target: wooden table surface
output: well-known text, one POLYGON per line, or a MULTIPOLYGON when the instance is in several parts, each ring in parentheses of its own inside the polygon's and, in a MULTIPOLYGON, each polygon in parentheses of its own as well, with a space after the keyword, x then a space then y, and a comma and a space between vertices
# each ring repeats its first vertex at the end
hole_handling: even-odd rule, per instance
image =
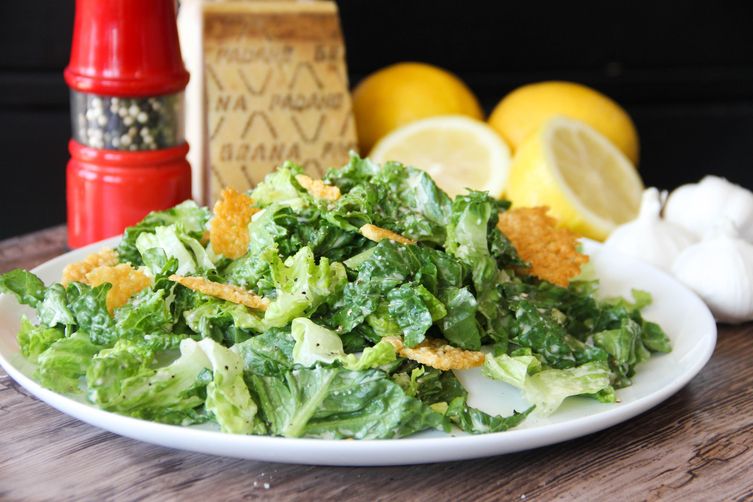
MULTIPOLYGON (((583 438, 525 452, 462 462, 384 468, 341 468, 278 464, 232 459, 168 449, 114 435, 73 419, 34 399, 0 370, 0 500, 229 500, 251 498, 326 500, 554 500, 753 500, 753 324, 719 327, 719 342, 710 363, 685 388, 659 406, 631 420, 583 438)), ((65 251, 65 228, 59 227, 0 242, 0 273, 15 267, 29 268, 65 251)))

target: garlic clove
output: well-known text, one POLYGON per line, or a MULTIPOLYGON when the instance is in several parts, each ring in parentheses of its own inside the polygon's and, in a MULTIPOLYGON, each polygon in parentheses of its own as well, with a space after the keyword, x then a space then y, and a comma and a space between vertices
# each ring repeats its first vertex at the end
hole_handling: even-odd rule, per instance
POLYGON ((662 206, 667 197, 667 192, 665 191, 660 192, 656 187, 648 187, 643 192, 638 219, 646 220, 652 218, 660 218, 662 206))
POLYGON ((612 232, 604 244, 605 248, 613 250, 639 259, 667 271, 671 269, 673 263, 682 250, 694 243, 697 239, 694 235, 681 227, 662 220, 660 216, 662 205, 662 200, 666 192, 661 193, 655 188, 648 188, 644 192, 638 218, 620 226, 612 232))
POLYGON ((675 277, 696 292, 710 308, 719 322, 738 323, 753 319, 753 245, 737 236, 737 230, 730 220, 722 217, 707 233, 704 240, 685 249, 677 258, 672 268, 672 272, 675 277))
POLYGON ((724 217, 730 218, 737 227, 742 230, 743 237, 749 241, 753 241, 753 196, 752 192, 721 177, 708 175, 696 184, 684 185, 674 190, 667 201, 664 211, 664 215, 666 220, 682 227, 699 237, 709 230, 719 218, 724 217))

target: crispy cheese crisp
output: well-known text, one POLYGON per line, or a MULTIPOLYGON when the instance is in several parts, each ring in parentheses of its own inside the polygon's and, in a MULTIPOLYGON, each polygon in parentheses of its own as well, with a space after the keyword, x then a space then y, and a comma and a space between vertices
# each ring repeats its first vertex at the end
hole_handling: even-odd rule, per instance
POLYGON ((399 355, 406 358, 443 371, 448 371, 454 369, 469 369, 483 365, 486 356, 481 352, 461 349, 447 344, 443 341, 438 339, 427 339, 416 346, 411 348, 405 346, 400 338, 390 336, 382 339, 394 346, 399 355))
POLYGON ((229 186, 222 191, 220 198, 214 206, 214 216, 210 222, 209 239, 214 252, 231 259, 236 259, 246 254, 250 240, 248 226, 252 215, 259 210, 252 206, 253 200, 248 196, 237 191, 229 186))
POLYGON ((87 274, 98 267, 105 266, 113 266, 118 264, 118 257, 117 252, 109 248, 104 248, 97 252, 89 255, 84 260, 74 263, 68 264, 64 269, 62 275, 61 282, 64 286, 74 282, 78 282, 85 283, 87 274))
POLYGON ((145 288, 149 287, 152 283, 152 279, 141 271, 125 263, 112 266, 101 266, 91 271, 87 274, 85 279, 86 283, 93 287, 106 283, 112 284, 112 288, 108 291, 106 299, 107 308, 111 315, 115 308, 125 305, 132 296, 145 288))
POLYGON ((265 311, 270 303, 268 299, 261 297, 252 292, 235 285, 217 283, 203 277, 188 277, 176 275, 171 275, 169 279, 190 289, 198 292, 234 303, 244 305, 250 308, 265 311))
POLYGON ((316 198, 333 201, 340 199, 341 193, 338 187, 333 185, 328 185, 319 179, 315 179, 303 174, 299 174, 295 176, 295 178, 301 186, 307 190, 309 194, 316 198))
POLYGON ((500 214, 498 227, 510 240, 518 252, 519 256, 531 264, 531 268, 526 271, 530 274, 566 288, 571 279, 580 273, 582 265, 588 262, 588 256, 581 254, 577 248, 578 244, 576 236, 567 229, 557 227, 555 219, 547 215, 548 207, 535 207, 531 208, 517 208, 500 214))
POLYGON ((372 224, 364 224, 358 231, 366 238, 375 242, 380 242, 381 240, 388 239, 398 243, 409 245, 416 244, 416 241, 408 238, 384 228, 382 228, 372 224))

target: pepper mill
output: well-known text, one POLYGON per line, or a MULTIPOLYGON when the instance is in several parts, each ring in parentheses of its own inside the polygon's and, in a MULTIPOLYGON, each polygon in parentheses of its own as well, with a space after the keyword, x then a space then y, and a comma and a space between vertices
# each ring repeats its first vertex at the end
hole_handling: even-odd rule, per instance
POLYGON ((182 62, 178 38, 174 0, 77 0, 70 63, 63 73, 71 95, 72 138, 69 143, 70 159, 67 167, 68 243, 75 248, 119 234, 127 227, 136 223, 152 210, 166 209, 191 197, 191 170, 186 158, 188 146, 184 138, 184 90, 190 78, 182 62))

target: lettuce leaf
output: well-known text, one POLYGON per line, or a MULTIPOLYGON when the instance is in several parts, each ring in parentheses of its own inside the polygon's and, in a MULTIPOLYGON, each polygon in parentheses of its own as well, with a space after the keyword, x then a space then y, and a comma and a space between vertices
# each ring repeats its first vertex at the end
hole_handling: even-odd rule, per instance
POLYGON ((331 314, 327 319, 327 324, 336 328, 340 334, 351 332, 366 320, 379 336, 394 334, 396 325, 410 347, 424 340, 426 331, 437 321, 447 316, 447 309, 434 293, 441 283, 459 273, 460 265, 450 259, 445 262, 457 269, 442 275, 434 261, 439 252, 426 248, 398 244, 391 241, 384 240, 368 250, 357 262, 357 276, 355 280, 346 284, 341 295, 335 303, 331 314))
POLYGON ((245 341, 254 335, 265 331, 267 327, 262 318, 256 313, 244 306, 221 300, 202 296, 193 307, 183 312, 183 317, 187 327, 192 331, 198 334, 203 338, 210 338, 216 341, 231 345, 245 341))
POLYGON ((17 299, 19 303, 35 307, 44 299, 45 285, 37 276, 30 272, 20 269, 15 269, 0 275, 0 292, 3 293, 13 294, 17 299))
POLYGON ((446 308, 447 315, 440 319, 438 324, 443 335, 453 345, 470 350, 480 350, 482 334, 476 318, 478 304, 472 293, 466 288, 449 287, 440 291, 440 297, 446 308))
POLYGON ((446 411, 445 416, 462 430, 469 433, 478 434, 501 432, 508 430, 519 425, 536 408, 533 406, 522 412, 513 411, 513 415, 508 416, 496 415, 490 415, 478 409, 468 406, 465 398, 458 397, 450 402, 446 411))
POLYGON ((249 374, 256 374, 270 376, 279 376, 293 367, 293 349, 296 342, 288 331, 281 329, 270 329, 264 333, 232 346, 231 350, 235 352, 242 358, 245 371, 249 374))
POLYGON ((35 376, 43 386, 54 391, 67 393, 80 391, 81 378, 85 375, 94 355, 98 353, 103 347, 94 343, 88 334, 84 332, 77 332, 68 337, 61 338, 50 345, 48 349, 43 352, 38 356, 35 376))
POLYGON ((269 265, 276 290, 276 298, 265 311, 264 320, 267 327, 283 327, 297 317, 310 316, 322 305, 335 299, 348 281, 344 266, 337 262, 331 262, 325 257, 321 257, 317 266, 313 252, 309 247, 303 247, 293 256, 282 262, 275 249, 270 249, 263 256, 269 265))
POLYGON ((511 356, 503 354, 497 357, 487 356, 482 372, 487 377, 505 382, 522 390, 524 398, 530 403, 536 407, 536 413, 541 416, 547 416, 554 412, 568 396, 595 394, 611 389, 610 381, 610 372, 608 366, 602 362, 591 362, 575 367, 564 369, 541 369, 541 363, 533 355, 511 356))
POLYGON ((333 331, 318 325, 306 318, 296 318, 291 325, 291 333, 295 343, 292 353, 293 362, 307 367, 313 366, 318 363, 330 364, 339 361, 348 369, 357 371, 375 368, 390 363, 396 359, 396 352, 393 345, 385 341, 381 341, 374 346, 365 348, 360 358, 353 354, 345 354, 341 338, 333 331))
POLYGON ((137 238, 143 233, 153 233, 157 227, 163 227, 175 225, 179 231, 194 239, 200 239, 206 228, 210 215, 208 208, 198 206, 195 202, 188 200, 168 210, 151 212, 136 225, 126 228, 123 238, 117 248, 119 259, 137 266, 144 264, 142 254, 136 245, 137 238))
POLYGON ((390 380, 385 373, 379 370, 353 371, 336 367, 316 366, 312 368, 296 367, 281 377, 250 375, 251 386, 258 398, 259 406, 270 425, 270 432, 274 435, 289 437, 309 437, 339 439, 347 438, 360 439, 385 439, 405 436, 427 428, 442 427, 443 417, 418 400, 405 394, 401 387, 390 380))
POLYGON ((443 415, 444 428, 448 429, 451 425, 455 425, 465 432, 475 434, 505 431, 520 424, 534 408, 533 406, 521 413, 515 412, 511 416, 491 415, 472 407, 467 404, 468 394, 455 375, 451 372, 445 372, 432 368, 427 368, 412 362, 408 362, 391 377, 395 382, 402 386, 406 393, 417 398, 434 410, 443 415))
POLYGON ((309 319, 301 317, 293 320, 291 324, 291 334, 295 342, 292 354, 294 363, 309 367, 314 365, 318 362, 330 364, 345 357, 342 341, 335 332, 316 324, 309 319))
POLYGON ((263 181, 256 186, 250 195, 258 206, 264 208, 272 204, 279 204, 289 206, 300 207, 309 202, 310 198, 305 189, 302 188, 295 179, 295 176, 303 173, 303 169, 299 166, 292 162, 288 161, 274 171, 266 175, 263 181))
POLYGON ((74 316, 68 305, 68 301, 65 288, 60 284, 54 284, 45 290, 42 302, 37 305, 37 311, 41 323, 47 326, 53 327, 59 325, 68 327, 74 325, 76 321, 74 316))
POLYGON ((471 269, 473 283, 476 294, 479 312, 489 319, 494 319, 498 314, 497 305, 500 299, 500 295, 497 289, 499 271, 496 260, 491 256, 488 245, 488 237, 490 222, 496 220, 496 206, 494 202, 487 194, 480 192, 472 192, 467 195, 457 196, 453 203, 452 212, 445 249, 471 269))
POLYGON ((17 335, 17 340, 22 354, 32 363, 36 363, 39 355, 46 351, 52 344, 64 337, 64 333, 58 329, 45 326, 36 326, 24 316, 21 319, 21 323, 19 331, 17 335))
POLYGON ((89 399, 104 409, 139 418, 173 424, 187 424, 201 422, 207 419, 196 410, 206 401, 206 386, 212 379, 211 370, 212 364, 206 354, 194 340, 186 338, 180 342, 180 357, 167 366, 153 370, 139 355, 128 350, 128 345, 114 347, 97 354, 86 374, 89 399))
POLYGON ((243 362, 238 354, 222 346, 210 339, 204 339, 197 343, 204 352, 211 363, 211 369, 213 373, 213 379, 207 386, 206 410, 213 415, 223 432, 238 434, 265 433, 265 426, 257 417, 257 406, 251 396, 243 378, 243 362))
POLYGON ((69 308, 75 319, 79 331, 89 335, 93 343, 106 346, 114 344, 117 338, 113 321, 106 307, 106 297, 112 285, 106 282, 94 288, 81 283, 73 282, 65 289, 69 308))
POLYGON ((332 220, 356 229, 365 223, 372 223, 392 230, 418 241, 429 242, 440 245, 445 241, 451 206, 451 199, 438 188, 430 176, 423 171, 397 162, 388 162, 380 166, 368 159, 363 159, 352 153, 349 163, 342 168, 329 170, 325 175, 325 180, 338 186, 345 195, 330 210, 332 220))
POLYGON ((172 330, 173 320, 171 312, 165 299, 166 291, 162 289, 153 290, 145 289, 130 299, 128 303, 119 308, 115 309, 114 316, 116 333, 119 338, 137 338, 156 333, 168 333, 172 330))
POLYGON ((141 256, 141 261, 151 268, 152 272, 156 274, 160 272, 164 265, 164 258, 175 258, 178 262, 176 273, 180 275, 193 275, 197 273, 204 273, 215 270, 215 266, 210 256, 197 239, 182 231, 176 224, 168 226, 157 226, 153 232, 142 232, 135 241, 135 245, 141 256))

